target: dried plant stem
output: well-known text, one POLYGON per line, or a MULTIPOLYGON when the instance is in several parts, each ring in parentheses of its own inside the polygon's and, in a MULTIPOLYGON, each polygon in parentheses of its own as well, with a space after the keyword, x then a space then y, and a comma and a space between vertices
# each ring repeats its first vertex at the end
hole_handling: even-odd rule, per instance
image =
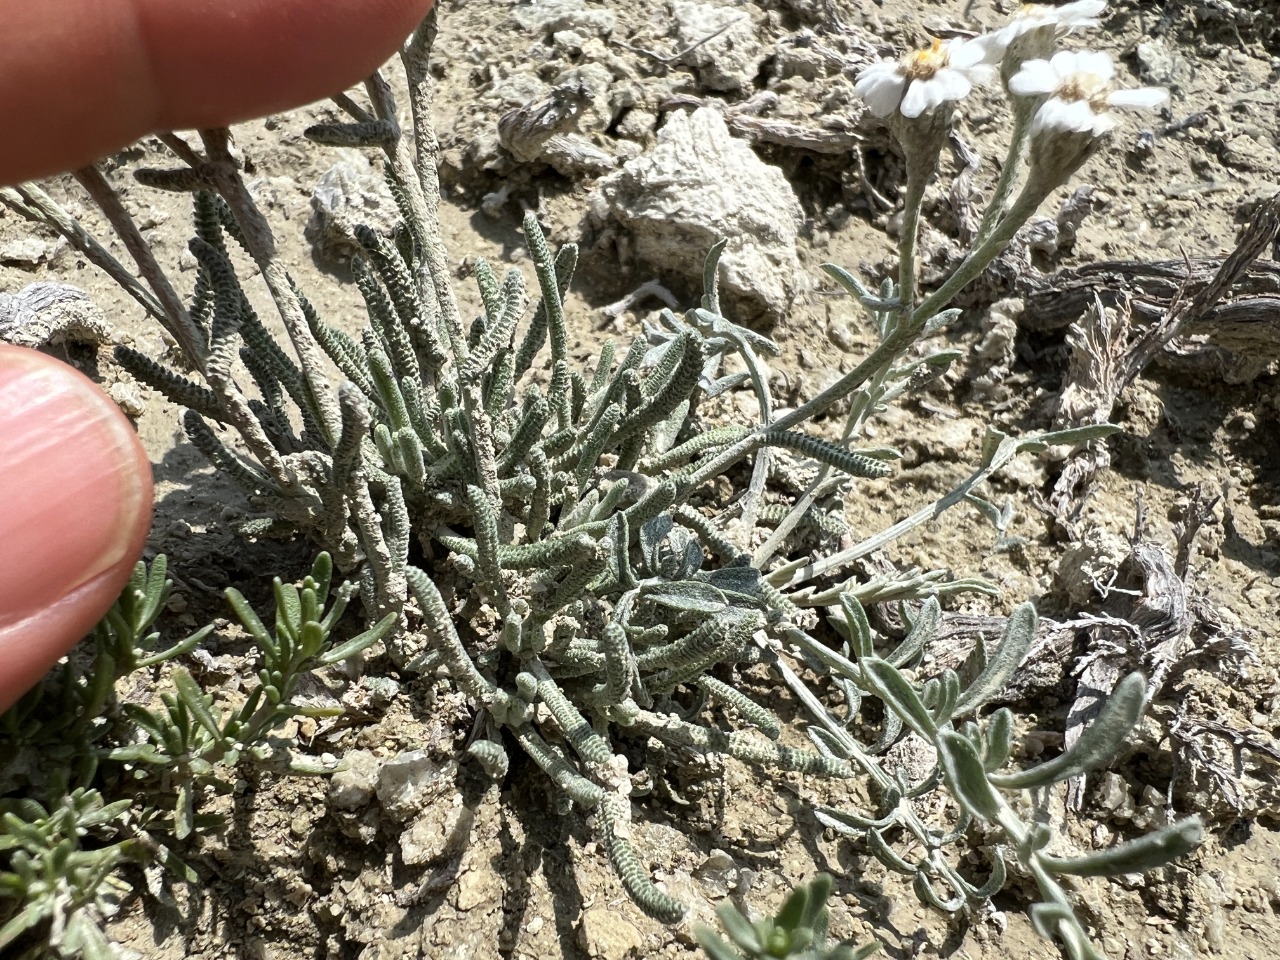
POLYGON ((193 365, 203 372, 208 359, 208 352, 203 335, 191 319, 182 301, 155 259, 147 242, 143 237, 119 197, 96 166, 88 166, 75 171, 75 177, 108 219, 132 256, 142 277, 153 291, 161 307, 161 320, 193 365))
POLYGON ((204 159, 184 140, 171 132, 163 132, 156 135, 159 140, 167 146, 179 158, 191 167, 198 168, 204 163, 204 159))
POLYGON ((65 238, 91 262, 104 271, 142 306, 152 316, 163 323, 167 320, 163 308, 153 294, 131 273, 76 220, 37 184, 27 183, 14 187, 0 188, 0 201, 27 219, 50 226, 65 238))

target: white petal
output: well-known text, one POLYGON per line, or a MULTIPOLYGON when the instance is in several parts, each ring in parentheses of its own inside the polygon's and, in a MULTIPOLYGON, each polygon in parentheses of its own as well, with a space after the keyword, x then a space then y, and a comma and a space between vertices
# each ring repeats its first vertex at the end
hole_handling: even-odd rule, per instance
POLYGON ((1009 32, 1009 28, 1005 27, 992 33, 977 36, 970 42, 980 45, 984 51, 981 63, 997 65, 1001 62, 1008 45, 1016 35, 1009 32))
POLYGON ((1071 27, 1097 25, 1094 19, 1100 16, 1106 6, 1106 0, 1075 0, 1075 2, 1065 4, 1054 9, 1055 19, 1061 24, 1071 27))
POLYGON ((1109 54, 1100 52, 1082 52, 1077 55, 1075 72, 1089 73, 1100 78, 1105 81, 1109 81, 1115 74, 1113 62, 1109 54))
POLYGON ((900 110, 904 117, 911 119, 917 118, 928 109, 937 104, 941 100, 934 100, 934 86, 932 81, 915 80, 909 84, 901 103, 900 110))
POLYGON ((1107 102, 1110 106, 1125 109, 1150 109, 1158 106, 1169 100, 1169 93, 1167 89, 1154 87, 1144 87, 1135 89, 1114 91, 1108 95, 1107 102))
POLYGON ((1101 23, 1100 19, 1085 17, 1062 21, 1058 24, 1059 36, 1073 33, 1078 29, 1097 28, 1101 23))
POLYGON ((1024 18, 1016 18, 991 35, 992 39, 990 49, 992 58, 996 60, 1002 58, 1004 52, 1010 44, 1035 26, 1024 18))
POLYGON ((1081 133, 1092 131, 1101 132, 1097 130, 1100 118, 1091 105, 1086 101, 1074 101, 1070 102, 1058 101, 1063 104, 1058 113, 1059 119, 1058 128, 1081 133))
POLYGON ((878 63, 865 68, 858 76, 855 86, 855 90, 860 92, 862 88, 877 85, 896 78, 901 79, 901 75, 896 64, 892 63, 878 63))
POLYGON ((996 79, 998 72, 995 66, 990 64, 983 63, 967 68, 963 72, 973 85, 986 85, 991 83, 996 79))
POLYGON ((1064 78, 1076 73, 1081 72, 1082 68, 1078 65, 1078 54, 1070 51, 1060 51, 1051 58, 1049 62, 1053 69, 1060 78, 1064 78))
POLYGON ((887 74, 881 73, 871 76, 864 72, 855 85, 855 93, 861 97, 875 116, 886 117, 896 110, 902 98, 905 79, 895 70, 887 74))
POLYGON ((871 80, 899 75, 899 65, 894 61, 881 61, 870 65, 858 74, 857 82, 861 83, 865 80, 871 80))
POLYGON ((1059 115, 1064 102, 1055 98, 1051 98, 1041 105, 1034 117, 1030 129, 1031 136, 1037 135, 1043 130, 1055 130, 1060 128, 1059 115))
POLYGON ((1070 132, 1087 132, 1094 129, 1097 117, 1091 106, 1086 101, 1065 101, 1055 97, 1048 100, 1040 107, 1033 121, 1031 131, 1034 134, 1042 130, 1070 132))
POLYGON ((969 40, 953 40, 948 42, 946 47, 950 66, 961 69, 971 67, 984 61, 987 56, 987 43, 982 37, 969 40))
POLYGON ((1092 131, 1095 136, 1101 136, 1115 128, 1119 122, 1112 113, 1103 113, 1101 114, 1096 114, 1092 131))
POLYGON ((945 100, 954 101, 960 100, 972 90, 972 84, 968 75, 968 71, 964 71, 947 68, 938 72, 931 82, 934 87, 933 96, 937 98, 937 104, 945 100))
POLYGON ((1023 63, 1020 70, 1009 80, 1009 88, 1012 93, 1022 96, 1030 96, 1051 93, 1058 89, 1061 79, 1049 60, 1028 60, 1023 63))

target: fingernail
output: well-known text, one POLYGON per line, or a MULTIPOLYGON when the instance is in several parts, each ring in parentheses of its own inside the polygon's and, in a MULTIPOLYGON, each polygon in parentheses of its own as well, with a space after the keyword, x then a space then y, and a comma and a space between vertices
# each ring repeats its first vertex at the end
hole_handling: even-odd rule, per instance
POLYGON ((127 419, 104 393, 78 371, 41 353, 0 344, 0 549, 0 626, 25 618, 55 602, 124 561, 140 547, 141 532, 151 507, 150 465, 127 419))

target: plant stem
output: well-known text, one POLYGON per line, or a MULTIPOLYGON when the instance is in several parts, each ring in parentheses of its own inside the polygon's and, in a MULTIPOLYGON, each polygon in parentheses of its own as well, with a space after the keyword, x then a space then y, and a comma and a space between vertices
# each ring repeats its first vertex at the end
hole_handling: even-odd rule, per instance
POLYGON ((1041 185, 1028 182, 1004 216, 985 239, 979 242, 941 287, 928 297, 911 316, 911 328, 922 328, 927 321, 943 310, 960 291, 984 272, 987 267, 1007 246, 1017 232, 1038 208, 1052 188, 1046 189, 1041 185))
POLYGON ((142 277, 152 289, 163 311, 162 322, 175 339, 191 364, 203 373, 208 359, 208 353, 203 334, 191 319, 182 301, 152 253, 150 247, 118 195, 110 185, 97 166, 91 165, 76 170, 73 175, 105 215, 133 258, 142 277))
POLYGON ((908 152, 907 172, 902 222, 899 245, 899 269, 898 296, 904 315, 909 315, 914 305, 915 296, 916 254, 919 234, 921 207, 928 179, 937 162, 929 164, 923 170, 914 153, 908 152))
POLYGON ((1019 170, 1025 157, 1032 111, 1027 109, 1021 98, 1014 98, 1014 127, 1010 144, 996 185, 980 224, 975 242, 981 244, 1005 211, 1019 170))
MULTIPOLYGON (((1018 230, 1035 211, 1052 188, 1030 182, 1025 185, 1008 212, 988 238, 976 247, 944 283, 908 316, 903 318, 873 352, 851 371, 807 402, 776 420, 769 429, 776 431, 791 429, 820 415, 895 360, 918 339, 929 319, 939 314, 961 290, 981 274, 1006 247, 1018 230)), ((765 428, 758 427, 739 441, 704 463, 681 481, 684 497, 703 483, 719 475, 749 454, 761 443, 765 428)))

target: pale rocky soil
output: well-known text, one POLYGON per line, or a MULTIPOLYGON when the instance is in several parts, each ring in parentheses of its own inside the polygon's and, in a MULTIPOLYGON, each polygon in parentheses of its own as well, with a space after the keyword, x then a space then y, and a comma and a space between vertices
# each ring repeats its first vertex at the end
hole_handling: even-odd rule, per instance
MULTIPOLYGON (((165 908, 143 895, 125 905, 110 933, 140 958, 434 958, 669 957, 693 955, 689 925, 664 929, 631 905, 584 822, 558 814, 537 771, 516 765, 502 792, 451 762, 470 722, 465 708, 432 683, 402 676, 402 695, 350 728, 296 730, 314 752, 366 751, 383 760, 419 749, 441 769, 418 793, 340 811, 325 782, 267 777, 239 781, 231 797, 206 797, 206 808, 231 815, 231 830, 188 854, 206 881, 165 908), (414 863, 431 844, 451 857, 414 863)), ((1207 843, 1189 862, 1135 883, 1084 881, 1079 898, 1109 957, 1269 958, 1280 940, 1280 818, 1274 765, 1246 750, 1241 807, 1233 810, 1202 772, 1175 767, 1166 731, 1180 704, 1274 742, 1280 730, 1280 541, 1276 472, 1280 435, 1274 364, 1242 383, 1151 368, 1123 398, 1112 463, 1087 502, 1082 528, 1119 537, 1129 533, 1141 491, 1156 540, 1173 547, 1177 513, 1194 487, 1223 498, 1201 542, 1197 591, 1258 653, 1241 678, 1206 657, 1177 674, 1112 776, 1091 788, 1072 837, 1088 846, 1132 835, 1124 819, 1149 819, 1171 789, 1173 815, 1202 812, 1211 822, 1207 843)), ((672 9, 689 24, 707 12, 694 3, 582 4, 533 5, 471 2, 446 10, 436 60, 442 70, 436 118, 447 157, 446 238, 456 263, 476 254, 519 262, 522 206, 538 209, 555 242, 582 242, 585 261, 569 302, 575 357, 591 356, 605 335, 636 332, 643 312, 609 317, 602 309, 655 276, 687 302, 693 289, 678 268, 642 263, 588 212, 595 173, 515 163, 495 146, 496 118, 509 107, 537 98, 572 70, 614 92, 593 99, 578 129, 596 148, 625 159, 649 149, 677 94, 738 102, 763 89, 781 97, 775 116, 812 127, 847 114, 852 82, 839 69, 872 36, 888 54, 937 31, 998 24, 1002 11, 980 0, 966 22, 962 2, 815 0, 711 5, 711 30, 674 26, 672 9), (725 12, 744 18, 729 48, 711 43, 670 66, 636 48, 667 57, 718 27, 725 12)), ((1095 188, 1095 210, 1049 270, 1114 259, 1167 260, 1229 252, 1255 201, 1280 189, 1280 27, 1269 0, 1124 1, 1092 40, 1119 57, 1130 80, 1170 85, 1173 114, 1148 123, 1153 130, 1198 114, 1202 118, 1142 149, 1136 120, 1077 178, 1095 188)), ((807 810, 814 799, 839 799, 829 786, 794 778, 771 786, 734 763, 714 770, 668 767, 654 794, 638 802, 636 841, 659 876, 705 920, 736 877, 754 907, 775 907, 790 886, 821 868, 837 876, 832 932, 862 940, 875 933, 891 957, 1050 958, 1058 952, 1034 933, 1023 913, 1034 888, 1015 881, 987 912, 951 919, 925 908, 861 849, 822 830, 807 810)), ((956 374, 880 421, 878 439, 906 453, 899 479, 866 485, 847 513, 855 530, 877 530, 950 489, 974 464, 985 423, 1020 433, 1045 428, 1067 364, 1063 336, 1002 329, 987 308, 1011 290, 996 283, 966 300, 966 313, 944 336, 963 355, 956 374)), ((772 330, 784 353, 774 364, 775 390, 788 405, 808 396, 872 349, 873 333, 817 269, 827 259, 878 278, 892 255, 892 216, 871 203, 848 156, 762 143, 756 152, 788 178, 801 205, 798 300, 772 330)), ((132 413, 157 469, 159 500, 151 550, 169 553, 183 598, 176 629, 219 613, 218 593, 231 584, 262 601, 266 572, 300 576, 310 554, 306 544, 244 543, 230 529, 249 506, 182 438, 175 408, 131 382, 101 354, 76 345, 59 349, 98 375, 132 413)), ((987 488, 993 498, 1014 497, 1020 548, 996 552, 991 527, 962 508, 893 546, 889 560, 990 578, 1004 593, 953 605, 977 612, 1005 612, 1028 597, 1055 616, 1098 597, 1057 575, 1067 546, 1035 508, 1055 476, 1052 461, 1021 460, 987 488)), ((300 138, 304 126, 333 112, 322 105, 238 128, 236 138, 288 261, 323 315, 355 330, 364 312, 349 277, 317 260, 305 235, 312 186, 336 158, 300 138)), ((119 337, 158 357, 164 338, 109 281, 47 234, 0 214, 0 292, 49 278, 88 290, 119 337)), ((132 184, 129 169, 161 160, 155 142, 113 158, 113 177, 181 286, 191 283, 187 201, 132 184)), ((1071 700, 1070 679, 1017 707, 1026 717, 1025 754, 1053 745, 1071 700)), ((987 159, 1001 155, 1007 114, 993 95, 970 104, 961 136, 987 159)), ((880 194, 896 197, 902 167, 882 131, 863 125, 865 175, 880 194)), ((925 250, 942 253, 955 221, 944 197, 953 165, 928 205, 925 250)), ((72 182, 50 188, 99 229, 72 182)), ((234 671, 238 648, 211 651, 234 671)))

